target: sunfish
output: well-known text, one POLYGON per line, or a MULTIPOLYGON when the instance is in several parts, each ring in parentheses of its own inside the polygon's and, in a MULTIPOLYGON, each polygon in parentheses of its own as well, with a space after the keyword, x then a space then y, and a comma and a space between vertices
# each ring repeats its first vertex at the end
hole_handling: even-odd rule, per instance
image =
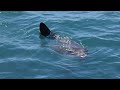
POLYGON ((51 48, 58 52, 64 54, 73 55, 78 57, 85 58, 87 55, 87 51, 85 47, 84 49, 84 46, 72 40, 68 37, 63 37, 60 35, 51 31, 43 22, 41 22, 39 27, 40 33, 41 35, 47 38, 55 40, 57 42, 57 46, 56 44, 50 47, 53 47, 51 48))

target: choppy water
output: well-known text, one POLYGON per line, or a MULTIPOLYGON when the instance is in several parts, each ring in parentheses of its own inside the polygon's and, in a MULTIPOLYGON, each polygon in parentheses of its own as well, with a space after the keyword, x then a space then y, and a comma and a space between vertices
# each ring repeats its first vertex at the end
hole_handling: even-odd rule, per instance
POLYGON ((118 11, 7 11, 5 11, 0 12, 0 78, 27 78, 61 78, 73 78, 77 79, 88 78, 94 79, 95 78, 120 78, 120 12, 118 11), (68 36, 74 39, 75 41, 80 42, 86 47, 87 47, 89 53, 87 57, 83 60, 65 55, 62 55, 56 52, 49 48, 43 47, 41 45, 42 40, 39 37, 39 23, 42 22, 46 23, 49 28, 54 31, 63 35, 68 36))

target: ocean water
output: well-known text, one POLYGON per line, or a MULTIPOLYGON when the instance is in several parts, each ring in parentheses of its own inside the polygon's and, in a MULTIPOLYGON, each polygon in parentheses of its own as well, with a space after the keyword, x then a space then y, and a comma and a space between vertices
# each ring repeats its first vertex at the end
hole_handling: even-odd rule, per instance
MULTIPOLYGON (((45 79, 99 79, 111 79, 120 78, 120 11, 1 11, 0 14, 0 79, 45 79), (50 48, 46 47, 44 47, 41 45, 44 39, 40 39, 39 36, 39 26, 40 22, 44 22, 51 30, 57 33, 62 35, 67 36, 73 39, 77 42, 81 42, 88 50, 88 54, 86 58, 84 59, 68 56, 70 55, 63 55, 56 52, 50 48)), ((49 46, 49 41, 47 43, 49 46)))

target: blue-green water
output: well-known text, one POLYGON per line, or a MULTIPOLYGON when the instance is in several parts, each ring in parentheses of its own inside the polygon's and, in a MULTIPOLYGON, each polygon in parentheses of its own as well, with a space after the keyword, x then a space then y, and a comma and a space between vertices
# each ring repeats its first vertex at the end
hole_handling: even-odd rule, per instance
POLYGON ((113 78, 120 78, 120 12, 118 11, 7 11, 3 11, 1 12, 0 13, 0 78, 11 78, 9 79, 18 78, 27 78, 25 79, 31 78, 47 78, 47 79, 51 78, 56 79, 61 78, 59 79, 70 78, 77 79, 88 78, 92 79, 97 78, 108 78, 106 79, 113 78), (75 41, 80 42, 88 49, 88 55, 83 61, 79 58, 72 57, 67 55, 63 55, 56 52, 49 48, 43 47, 41 45, 42 40, 39 37, 39 22, 43 22, 52 30, 63 35, 68 36, 74 39, 75 41))

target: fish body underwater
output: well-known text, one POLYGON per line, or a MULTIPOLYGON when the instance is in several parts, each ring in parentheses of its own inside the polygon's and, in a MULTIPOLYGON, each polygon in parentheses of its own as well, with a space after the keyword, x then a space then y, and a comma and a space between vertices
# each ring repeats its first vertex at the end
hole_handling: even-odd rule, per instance
POLYGON ((77 57, 84 58, 87 56, 87 51, 85 47, 84 49, 84 46, 79 44, 76 42, 72 40, 68 37, 63 37, 60 35, 51 31, 43 22, 41 22, 39 27, 40 33, 41 35, 45 37, 56 41, 57 42, 57 46, 56 44, 51 46, 52 49, 59 53, 64 54, 72 55, 77 57))

